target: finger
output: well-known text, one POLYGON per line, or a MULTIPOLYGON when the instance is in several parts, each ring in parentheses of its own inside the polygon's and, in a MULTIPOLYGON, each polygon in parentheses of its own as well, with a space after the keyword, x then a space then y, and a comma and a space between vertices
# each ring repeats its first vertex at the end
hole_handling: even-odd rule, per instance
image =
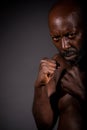
POLYGON ((52 66, 47 65, 49 64, 44 63, 42 65, 41 63, 41 68, 48 68, 46 69, 51 70, 55 71, 56 68, 52 66))
POLYGON ((39 65, 43 66, 47 66, 49 69, 49 67, 57 69, 56 68, 56 64, 49 64, 44 62, 39 65))
POLYGON ((41 70, 40 70, 43 74, 48 74, 48 75, 50 74, 50 75, 53 74, 55 72, 55 68, 48 68, 47 66, 44 66, 41 68, 41 70), (49 73, 49 74, 48 73, 49 73))
POLYGON ((41 65, 43 63, 49 64, 48 65, 56 67, 56 62, 52 60, 42 60, 40 61, 41 65))
POLYGON ((54 71, 46 69, 43 71, 43 74, 48 74, 49 72, 50 75, 54 73, 54 71))
POLYGON ((76 76, 77 78, 77 74, 76 71, 72 69, 73 70, 69 70, 68 69, 67 74, 66 73, 64 77, 67 75, 75 78, 76 76))

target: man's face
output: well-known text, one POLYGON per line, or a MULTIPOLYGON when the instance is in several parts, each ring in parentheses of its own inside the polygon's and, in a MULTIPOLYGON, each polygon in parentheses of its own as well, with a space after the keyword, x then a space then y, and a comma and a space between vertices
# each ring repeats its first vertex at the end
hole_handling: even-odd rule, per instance
POLYGON ((55 14, 51 16, 50 15, 49 22, 49 26, 50 34, 52 38, 54 44, 63 58, 67 61, 70 62, 77 62, 77 61, 79 58, 81 54, 80 52, 82 48, 83 40, 83 31, 82 26, 80 26, 79 18, 76 13, 77 12, 72 12, 66 15, 62 14, 63 15, 56 15, 55 17, 55 14))

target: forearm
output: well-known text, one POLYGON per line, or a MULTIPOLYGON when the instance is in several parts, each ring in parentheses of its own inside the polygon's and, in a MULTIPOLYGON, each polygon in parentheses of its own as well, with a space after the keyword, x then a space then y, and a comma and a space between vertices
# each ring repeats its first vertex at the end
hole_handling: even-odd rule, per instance
POLYGON ((38 129, 43 130, 43 129, 47 130, 51 130, 51 129, 53 122, 53 112, 50 104, 50 100, 47 94, 46 87, 47 86, 43 86, 39 87, 36 87, 34 93, 34 94, 33 108, 32 109, 33 113, 36 123, 36 124, 38 128, 38 129))

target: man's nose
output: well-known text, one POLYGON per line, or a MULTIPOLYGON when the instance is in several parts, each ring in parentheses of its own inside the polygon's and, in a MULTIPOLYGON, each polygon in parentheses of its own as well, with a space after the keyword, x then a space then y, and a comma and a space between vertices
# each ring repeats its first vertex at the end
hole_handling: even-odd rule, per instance
POLYGON ((61 40, 62 44, 62 49, 66 50, 67 49, 71 47, 70 43, 68 38, 64 37, 61 39, 62 41, 61 40))

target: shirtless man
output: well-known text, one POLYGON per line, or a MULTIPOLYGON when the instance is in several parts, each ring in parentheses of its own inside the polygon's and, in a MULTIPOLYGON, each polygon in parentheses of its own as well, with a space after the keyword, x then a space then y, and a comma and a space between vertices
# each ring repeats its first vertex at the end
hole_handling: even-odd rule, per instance
POLYGON ((55 54, 51 59, 44 57, 40 62, 39 70, 37 78, 35 84, 34 98, 32 111, 34 116, 37 127, 38 130, 52 130, 57 120, 58 119, 59 119, 58 126, 58 130, 86 130, 86 112, 85 114, 86 106, 85 104, 86 100, 86 66, 87 66, 84 59, 86 59, 86 32, 86 19, 84 19, 84 15, 83 10, 85 9, 80 7, 81 4, 77 3, 76 4, 76 0, 61 0, 52 7, 49 13, 48 19, 49 31, 52 38, 53 43, 56 47, 58 50, 58 54, 55 54))

